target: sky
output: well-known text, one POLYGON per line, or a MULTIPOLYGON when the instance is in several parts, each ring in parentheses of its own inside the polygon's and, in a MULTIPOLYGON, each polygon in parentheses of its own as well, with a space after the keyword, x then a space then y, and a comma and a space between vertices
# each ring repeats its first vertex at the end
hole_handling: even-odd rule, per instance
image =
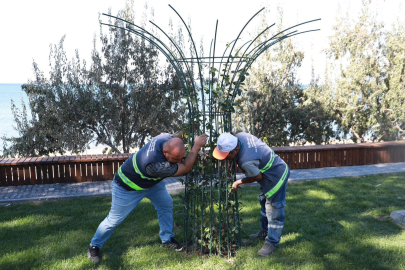
MULTIPOLYGON (((15 0, 11 1, 1 0, 0 5, 0 83, 24 83, 33 78, 32 63, 34 59, 42 70, 48 75, 49 69, 49 45, 58 44, 61 38, 66 35, 64 47, 69 59, 73 57, 77 48, 81 57, 88 62, 93 45, 93 36, 99 34, 100 27, 98 19, 99 13, 107 13, 110 7, 113 15, 125 6, 126 0, 71 0, 67 1, 55 0, 15 0)), ((359 0, 286 0, 282 1, 272 0, 263 1, 259 0, 207 0, 203 1, 187 0, 151 0, 146 3, 155 11, 155 23, 166 30, 170 18, 176 20, 177 16, 167 4, 172 5, 187 22, 190 17, 193 30, 193 39, 198 41, 202 38, 207 42, 213 38, 216 20, 218 19, 218 33, 217 38, 223 46, 227 42, 234 39, 247 21, 258 11, 263 7, 270 9, 269 22, 276 22, 277 6, 283 7, 285 27, 309 20, 321 18, 320 21, 301 28, 299 30, 321 29, 321 31, 300 35, 295 40, 306 56, 298 74, 302 84, 308 84, 311 76, 311 66, 314 65, 316 73, 322 73, 325 65, 325 57, 321 50, 327 47, 329 38, 333 33, 332 29, 339 8, 354 18, 359 14, 363 2, 359 0)), ((376 10, 378 10, 379 18, 388 24, 396 17, 400 9, 400 0, 374 0, 376 10)), ((135 0, 134 7, 136 15, 135 21, 140 22, 144 9, 145 1, 135 0)), ((254 30, 254 20, 250 26, 250 30, 254 30)))

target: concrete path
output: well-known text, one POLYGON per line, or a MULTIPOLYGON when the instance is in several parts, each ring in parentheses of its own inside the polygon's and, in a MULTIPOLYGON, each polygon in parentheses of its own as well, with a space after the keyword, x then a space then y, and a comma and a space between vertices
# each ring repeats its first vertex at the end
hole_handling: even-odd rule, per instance
MULTIPOLYGON (((98 196, 111 195, 111 181, 103 181, 101 182, 71 183, 65 184, 30 185, 22 186, 16 186, 0 187, 0 205, 29 201, 44 201, 79 197, 98 196)), ((310 169, 292 170, 290 175, 289 182, 296 182, 308 180, 315 180, 342 177, 347 177, 365 175, 390 173, 405 172, 405 163, 387 163, 385 164, 380 164, 359 166, 333 167, 310 169)), ((176 178, 168 178, 164 180, 170 194, 180 193, 185 187, 176 178)), ((244 174, 237 174, 238 179, 243 178, 244 174)))

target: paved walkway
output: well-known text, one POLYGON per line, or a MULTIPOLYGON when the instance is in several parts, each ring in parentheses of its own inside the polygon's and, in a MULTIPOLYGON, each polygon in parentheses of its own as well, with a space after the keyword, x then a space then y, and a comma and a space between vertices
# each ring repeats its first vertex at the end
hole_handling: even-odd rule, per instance
MULTIPOLYGON (((0 187, 0 204, 9 204, 18 202, 33 201, 43 201, 78 197, 97 196, 111 195, 111 181, 104 181, 100 182, 73 183, 65 184, 30 185, 22 186, 16 186, 0 187)), ((315 180, 342 177, 348 177, 366 175, 405 172, 405 163, 388 163, 384 164, 380 164, 359 166, 333 167, 310 169, 292 170, 290 175, 289 182, 296 182, 308 180, 315 180)), ((180 193, 184 188, 180 182, 174 178, 168 178, 164 180, 170 194, 180 193)), ((238 174, 237 179, 243 178, 243 174, 238 174)))

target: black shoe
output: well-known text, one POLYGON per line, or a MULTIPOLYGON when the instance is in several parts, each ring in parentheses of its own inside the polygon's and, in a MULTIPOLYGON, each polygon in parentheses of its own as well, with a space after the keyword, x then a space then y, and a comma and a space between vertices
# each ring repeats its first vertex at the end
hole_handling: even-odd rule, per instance
POLYGON ((262 230, 260 231, 259 232, 255 234, 252 234, 248 237, 251 238, 255 238, 264 239, 266 238, 268 233, 265 231, 262 230))
POLYGON ((163 243, 162 246, 172 249, 175 249, 177 251, 181 251, 183 250, 183 246, 172 237, 170 241, 170 242, 163 243))
POLYGON ((101 260, 99 252, 99 248, 95 246, 91 246, 88 250, 87 254, 89 259, 93 261, 94 263, 98 263, 101 260))
POLYGON ((273 245, 266 243, 265 243, 263 247, 258 251, 258 255, 263 256, 269 256, 277 247, 273 245))

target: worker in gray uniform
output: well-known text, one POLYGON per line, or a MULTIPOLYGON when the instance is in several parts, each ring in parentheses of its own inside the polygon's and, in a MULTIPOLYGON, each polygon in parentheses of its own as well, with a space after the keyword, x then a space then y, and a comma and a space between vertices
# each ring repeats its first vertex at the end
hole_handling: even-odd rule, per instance
MULTIPOLYGON (((224 133, 220 135, 217 141, 217 145, 214 150, 213 155, 216 159, 221 160, 225 159, 230 160, 235 160, 237 167, 241 169, 245 174, 245 178, 235 181, 232 186, 232 192, 236 192, 240 184, 252 183, 257 181, 260 185, 261 196, 267 220, 268 226, 266 233, 265 242, 264 246, 258 251, 258 255, 263 256, 268 256, 278 247, 284 226, 285 214, 284 208, 286 204, 286 193, 287 183, 290 173, 289 167, 274 151, 258 138, 245 132, 242 132, 235 135, 228 133, 224 133)), ((261 224, 265 223, 265 219, 261 216, 261 224)), ((258 235, 263 235, 263 232, 259 232, 258 235)))

